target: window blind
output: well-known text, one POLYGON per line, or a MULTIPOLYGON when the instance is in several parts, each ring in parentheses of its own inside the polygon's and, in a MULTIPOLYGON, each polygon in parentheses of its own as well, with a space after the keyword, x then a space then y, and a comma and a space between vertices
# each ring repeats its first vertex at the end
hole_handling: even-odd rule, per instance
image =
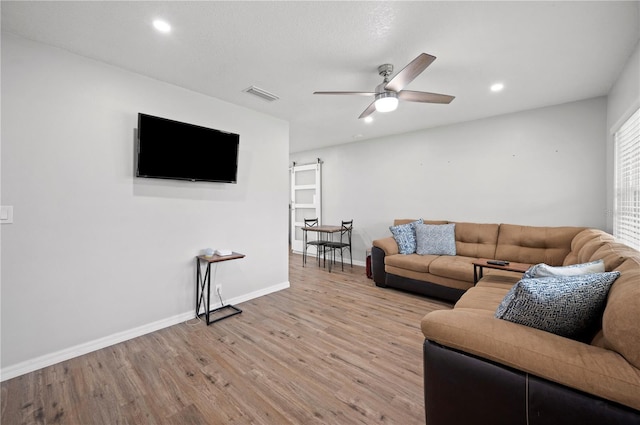
POLYGON ((615 192, 613 225, 614 235, 622 242, 640 250, 640 109, 638 109, 621 127, 615 134, 614 140, 615 146, 615 192))

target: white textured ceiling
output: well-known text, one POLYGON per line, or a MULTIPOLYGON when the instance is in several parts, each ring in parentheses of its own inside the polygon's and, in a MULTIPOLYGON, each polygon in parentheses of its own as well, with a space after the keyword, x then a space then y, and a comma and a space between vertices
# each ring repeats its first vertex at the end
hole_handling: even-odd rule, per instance
POLYGON ((290 151, 294 152, 487 117, 500 114, 606 95, 640 38, 640 10, 638 1, 490 2, 184 2, 59 2, 1 1, 2 30, 51 45, 290 121, 290 151), (449 106, 402 102, 397 111, 385 114, 374 113, 374 123, 367 124, 357 118, 373 99, 356 96, 320 96, 311 94, 319 90, 372 91, 381 80, 376 71, 379 64, 392 63, 398 71, 423 51, 437 57, 436 61, 406 88, 457 96, 449 106), (281 97, 270 103, 242 91, 253 84, 281 97), (159 34, 151 25, 155 18, 165 18, 173 27, 171 34, 159 34), (489 91, 490 84, 499 81, 505 83, 505 90, 498 94, 489 91))

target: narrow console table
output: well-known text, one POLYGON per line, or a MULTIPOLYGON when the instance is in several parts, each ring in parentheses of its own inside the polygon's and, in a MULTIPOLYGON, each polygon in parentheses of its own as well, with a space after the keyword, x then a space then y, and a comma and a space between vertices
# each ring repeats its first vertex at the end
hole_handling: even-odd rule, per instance
POLYGON ((230 255, 223 256, 217 255, 210 257, 202 255, 196 257, 197 276, 196 289, 196 309, 195 311, 196 317, 205 316, 207 325, 211 324, 229 317, 242 313, 242 310, 230 304, 225 305, 221 302, 222 306, 211 310, 210 305, 211 281, 211 264, 236 259, 245 258, 244 254, 234 252, 230 255), (227 314, 211 319, 211 314, 227 309, 230 310, 227 314), (201 264, 206 264, 206 270, 203 276, 202 274, 201 264), (201 314, 200 310, 204 305, 204 310, 201 314), (205 295, 206 288, 206 297, 205 295))

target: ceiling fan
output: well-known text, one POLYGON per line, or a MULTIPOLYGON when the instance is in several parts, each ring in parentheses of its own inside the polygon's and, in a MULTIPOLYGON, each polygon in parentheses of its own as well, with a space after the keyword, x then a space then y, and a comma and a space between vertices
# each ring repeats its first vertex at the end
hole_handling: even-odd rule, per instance
POLYGON ((376 87, 375 92, 333 91, 317 91, 313 94, 338 95, 349 95, 374 96, 375 100, 365 109, 359 117, 359 119, 364 118, 370 115, 375 111, 382 112, 387 112, 395 110, 398 104, 398 99, 414 102, 448 104, 456 97, 453 96, 426 92, 403 90, 405 86, 411 82, 431 64, 437 58, 426 53, 422 53, 412 61, 391 79, 389 78, 393 72, 393 64, 383 64, 378 67, 378 74, 383 77, 384 81, 376 87))

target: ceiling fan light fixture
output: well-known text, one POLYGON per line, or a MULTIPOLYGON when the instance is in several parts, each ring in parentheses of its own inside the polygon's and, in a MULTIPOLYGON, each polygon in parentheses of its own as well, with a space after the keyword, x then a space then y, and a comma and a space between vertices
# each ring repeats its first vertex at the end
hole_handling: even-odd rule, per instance
POLYGON ((348 91, 317 91, 312 94, 333 95, 345 95, 374 96, 374 101, 368 104, 366 108, 357 119, 367 119, 374 111, 383 112, 388 112, 396 110, 398 105, 399 100, 424 103, 447 104, 451 103, 455 96, 420 91, 404 90, 405 86, 411 82, 431 64, 436 58, 425 53, 422 53, 412 61, 392 78, 390 78, 393 71, 393 65, 389 64, 384 64, 378 67, 378 74, 383 78, 383 82, 376 87, 374 92, 348 91))
POLYGON ((375 106, 376 111, 381 112, 388 112, 396 110, 398 105, 398 100, 396 92, 384 92, 376 95, 375 106))

